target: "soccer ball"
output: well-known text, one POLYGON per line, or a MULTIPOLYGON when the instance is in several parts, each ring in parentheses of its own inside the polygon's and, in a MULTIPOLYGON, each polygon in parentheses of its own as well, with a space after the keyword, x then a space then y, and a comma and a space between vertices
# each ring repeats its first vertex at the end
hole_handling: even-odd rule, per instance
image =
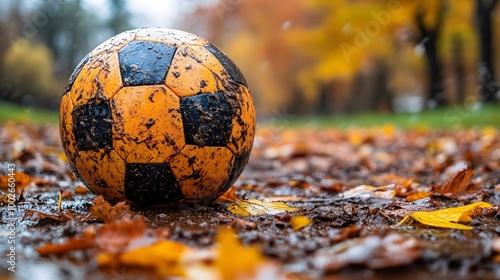
POLYGON ((163 205, 181 201, 190 202, 213 201, 229 188, 242 172, 249 158, 255 133, 255 109, 246 81, 239 69, 225 54, 212 44, 195 35, 177 30, 157 28, 143 28, 124 32, 108 40, 89 53, 77 66, 70 78, 61 101, 60 110, 60 133, 64 150, 71 166, 77 175, 93 193, 103 196, 110 201, 127 201, 144 206, 163 205))

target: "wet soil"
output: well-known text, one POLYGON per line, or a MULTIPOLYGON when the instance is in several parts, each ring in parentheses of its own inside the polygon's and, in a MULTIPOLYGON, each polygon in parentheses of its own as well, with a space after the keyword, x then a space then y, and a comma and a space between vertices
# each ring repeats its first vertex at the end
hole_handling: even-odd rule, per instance
MULTIPOLYGON (((500 204, 500 140, 483 131, 453 131, 449 132, 368 130, 342 131, 333 130, 275 131, 268 127, 259 130, 249 164, 235 185, 237 198, 283 201, 300 209, 298 213, 311 217, 312 223, 298 232, 290 228, 290 214, 238 217, 227 210, 228 202, 215 202, 204 205, 182 205, 150 209, 132 207, 133 212, 144 216, 149 228, 165 227, 170 230, 170 239, 198 247, 212 246, 219 227, 229 226, 235 229, 243 243, 256 245, 265 255, 277 261, 292 279, 324 278, 329 279, 423 279, 433 278, 452 279, 500 279, 500 264, 493 262, 492 240, 500 236, 500 216, 497 211, 475 217, 469 224, 475 228, 470 231, 434 228, 416 223, 397 226, 406 210, 432 210, 458 206, 478 201, 500 204), (368 236, 384 236, 394 232, 405 238, 417 238, 422 249, 420 257, 410 264, 395 268, 369 269, 362 265, 348 265, 332 271, 317 268, 314 257, 317 252, 350 239, 368 236), (476 192, 465 195, 435 195, 408 203, 403 195, 385 199, 371 194, 344 198, 342 193, 359 185, 388 186, 401 184, 402 179, 412 179, 416 187, 423 189, 448 182, 463 165, 468 165, 476 171, 472 181, 477 187, 476 192)), ((16 278, 32 280, 35 275, 48 279, 144 279, 154 277, 147 272, 129 269, 107 270, 98 268, 90 252, 78 251, 59 256, 42 257, 34 249, 44 244, 62 242, 83 232, 86 227, 99 222, 88 213, 95 196, 89 193, 79 194, 73 190, 82 183, 73 180, 67 164, 62 160, 56 127, 33 127, 11 124, 0 127, 0 151, 1 173, 8 174, 7 164, 14 163, 17 170, 45 180, 25 188, 20 201, 16 203, 16 278), (32 210, 58 215, 57 202, 61 187, 65 193, 62 204, 63 213, 70 213, 73 217, 68 221, 30 216, 27 211, 32 210)), ((2 257, 8 253, 8 207, 5 203, 0 209, 2 239, 0 250, 2 257)))

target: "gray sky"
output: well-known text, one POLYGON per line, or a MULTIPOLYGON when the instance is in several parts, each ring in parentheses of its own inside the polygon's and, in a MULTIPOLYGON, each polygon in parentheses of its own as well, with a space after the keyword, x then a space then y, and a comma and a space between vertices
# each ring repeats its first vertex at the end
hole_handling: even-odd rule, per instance
MULTIPOLYGON (((131 22, 134 27, 174 27, 175 21, 188 12, 191 11, 201 4, 205 5, 218 1, 216 0, 205 1, 199 0, 128 0, 128 6, 129 10, 132 14, 131 22)), ((104 18, 109 12, 108 0, 84 0, 85 5, 89 11, 95 11, 96 15, 104 18)))

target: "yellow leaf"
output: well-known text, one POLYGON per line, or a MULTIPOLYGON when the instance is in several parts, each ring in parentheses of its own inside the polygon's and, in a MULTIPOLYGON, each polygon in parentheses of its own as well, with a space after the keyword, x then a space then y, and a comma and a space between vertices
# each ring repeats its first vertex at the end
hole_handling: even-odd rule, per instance
POLYGON ((311 223, 311 219, 308 217, 301 215, 296 215, 298 216, 293 216, 290 221, 291 226, 293 230, 297 231, 307 226, 311 223))
POLYGON ((120 255, 116 260, 116 255, 109 253, 102 253, 97 255, 96 260, 101 266, 107 266, 116 261, 121 265, 156 269, 155 270, 157 274, 163 276, 182 276, 186 273, 181 265, 181 258, 188 247, 181 243, 169 241, 159 241, 161 242, 131 250, 120 255))
POLYGON ((399 224, 402 224, 409 220, 409 216, 414 219, 423 224, 436 227, 467 230, 472 230, 472 227, 460 224, 457 222, 467 222, 473 220, 470 216, 471 212, 477 208, 490 208, 494 207, 490 204, 485 202, 477 202, 475 203, 460 207, 449 208, 433 211, 427 212, 421 211, 417 211, 405 217, 399 224))
POLYGON ((225 280, 240 279, 252 279, 250 278, 242 278, 242 276, 247 276, 253 274, 258 271, 259 267, 264 264, 264 258, 260 252, 256 247, 244 247, 231 229, 222 228, 216 241, 219 247, 218 250, 218 254, 215 265, 221 276, 221 279, 225 280))
POLYGON ((292 212, 298 210, 298 208, 292 207, 282 202, 265 202, 253 199, 246 200, 237 202, 230 204, 227 208, 227 210, 234 214, 242 216, 248 216, 263 215, 268 214, 273 215, 286 212, 292 212))

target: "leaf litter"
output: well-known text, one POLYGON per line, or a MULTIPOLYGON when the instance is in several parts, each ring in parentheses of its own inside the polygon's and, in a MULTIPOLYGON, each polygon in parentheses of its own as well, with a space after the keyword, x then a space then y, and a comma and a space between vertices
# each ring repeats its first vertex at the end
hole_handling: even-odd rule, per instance
MULTIPOLYGON (((16 201, 17 229, 19 240, 18 254, 23 257, 23 267, 18 275, 27 279, 38 272, 42 264, 55 268, 46 272, 51 279, 82 278, 104 279, 174 277, 189 279, 297 279, 326 276, 354 278, 383 279, 396 274, 398 278, 461 277, 472 279, 498 278, 500 269, 500 235, 498 209, 500 198, 500 141, 495 128, 483 130, 429 131, 425 129, 401 131, 391 126, 370 129, 354 128, 343 131, 334 129, 277 131, 270 127, 264 127, 258 132, 250 161, 244 173, 235 184, 216 202, 204 205, 180 205, 169 208, 153 209, 132 208, 126 203, 111 205, 100 197, 95 197, 76 180, 62 154, 56 127, 20 125, 9 123, 0 127, 0 179, 8 173, 7 163, 15 163, 20 180, 15 192, 24 199, 16 201), (60 210, 57 205, 60 192, 62 200, 60 210), (434 227, 438 225, 454 225, 450 228, 434 227), (405 226, 396 226, 403 221, 405 226)), ((0 212, 4 226, 9 213, 8 200, 1 200, 0 212)), ((0 195, 7 196, 7 189, 0 184, 0 195)), ((2 253, 10 249, 2 243, 2 253)))

